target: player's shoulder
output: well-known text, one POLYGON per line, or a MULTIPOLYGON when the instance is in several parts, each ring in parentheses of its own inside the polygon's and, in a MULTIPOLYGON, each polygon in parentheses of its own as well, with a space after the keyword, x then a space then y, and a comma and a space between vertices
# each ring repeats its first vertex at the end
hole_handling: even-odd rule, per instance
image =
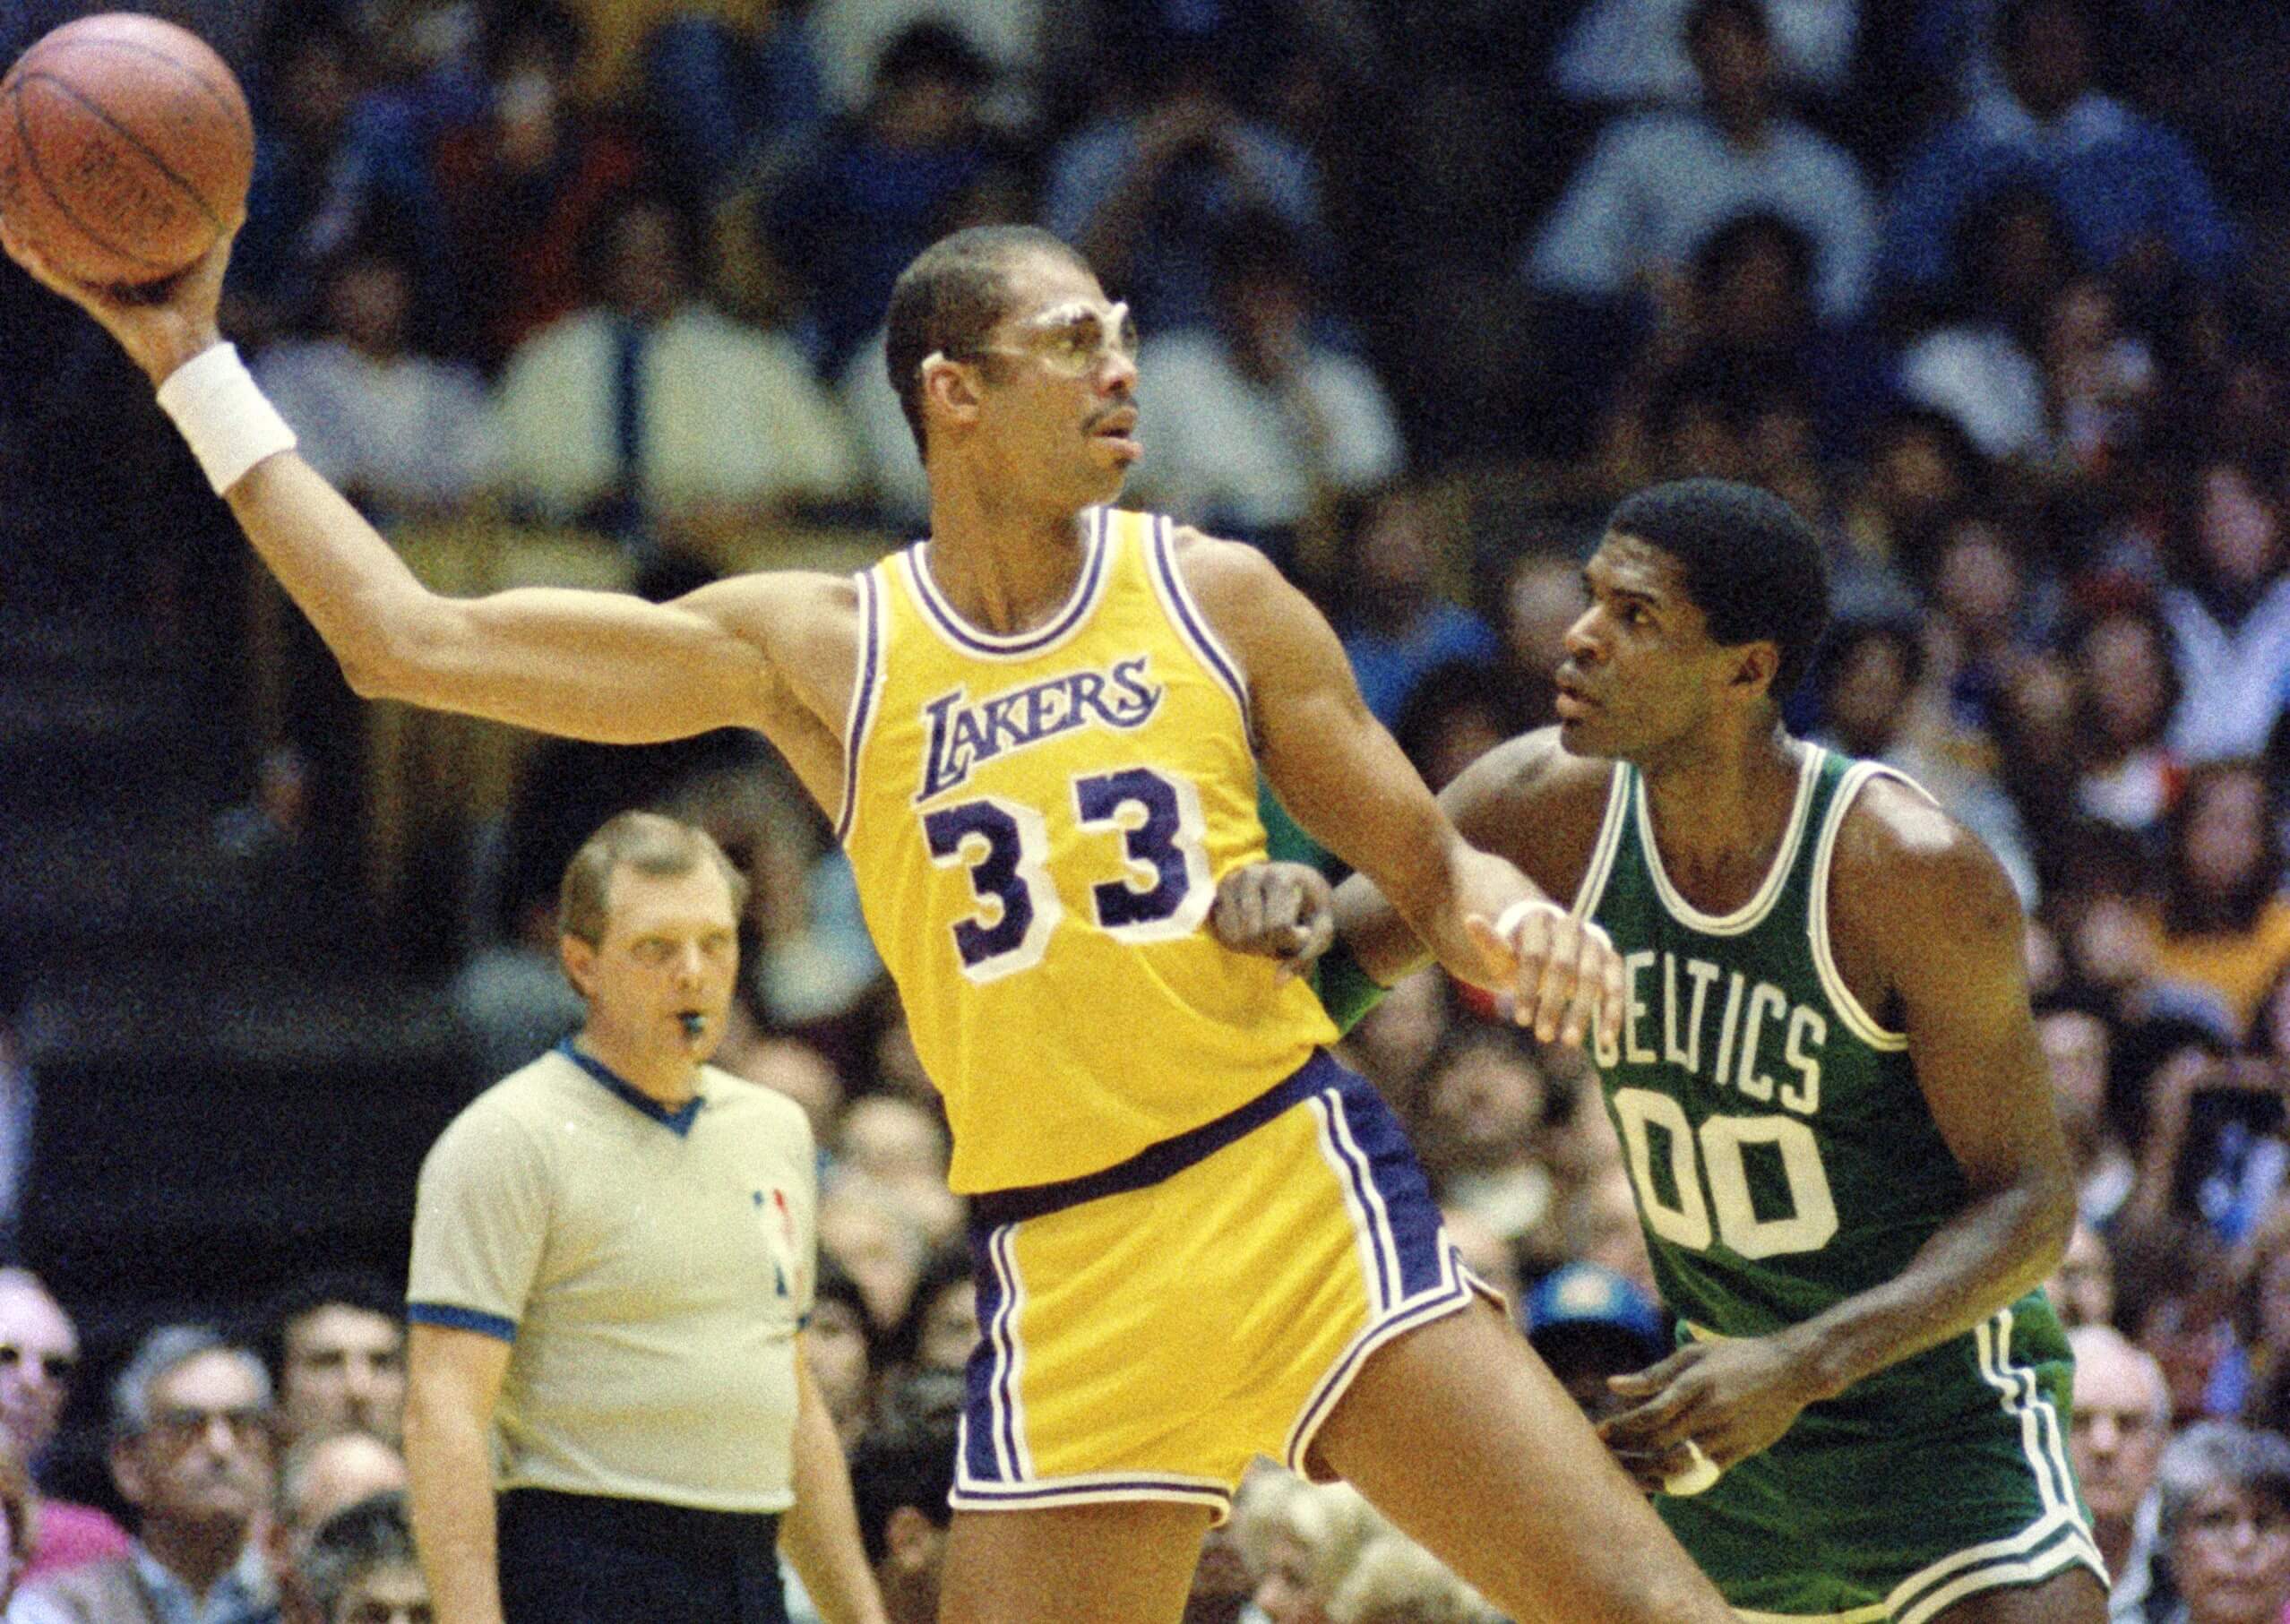
POLYGON ((1914 782, 1890 771, 1869 775, 1838 821, 1830 887, 1835 917, 1846 927, 1864 921, 1894 931, 1925 929, 1960 937, 1982 926, 2019 930, 2019 904, 2008 875, 1990 847, 1914 782))
POLYGON ((1442 796, 1451 812, 1484 804, 1539 812, 1603 810, 1617 769, 1611 760, 1578 754, 1565 748, 1559 727, 1554 724, 1516 735, 1485 752, 1459 774, 1442 796))
POLYGON ((1440 794, 1441 803, 1459 832, 1472 844, 1511 860, 1549 895, 1565 899, 1578 891, 1597 843, 1618 767, 1610 760, 1578 755, 1563 747, 1557 726, 1546 726, 1513 737, 1480 756, 1440 794))
POLYGON ((1168 530, 1172 562, 1189 589, 1198 596, 1206 590, 1218 595, 1261 588, 1275 582, 1287 584, 1277 567, 1261 549, 1244 543, 1220 538, 1188 525, 1172 523, 1168 530))

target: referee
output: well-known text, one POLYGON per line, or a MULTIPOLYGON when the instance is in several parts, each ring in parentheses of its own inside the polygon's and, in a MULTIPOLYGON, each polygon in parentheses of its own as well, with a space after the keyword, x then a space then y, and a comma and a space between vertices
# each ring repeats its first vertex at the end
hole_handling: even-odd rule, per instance
POLYGON ((578 1034, 480 1095, 443 1132, 419 1175, 409 1276, 409 1387, 405 1433, 418 1542, 442 1624, 785 1624, 779 1542, 829 1624, 881 1624, 882 1608, 858 1536, 845 1465, 831 1418, 806 1368, 800 1335, 815 1280, 814 1143, 802 1111, 780 1096, 702 1064, 720 1038, 737 967, 736 930, 746 883, 705 832, 640 812, 607 822, 573 857, 562 883, 560 923, 563 967, 588 1009, 578 1034))

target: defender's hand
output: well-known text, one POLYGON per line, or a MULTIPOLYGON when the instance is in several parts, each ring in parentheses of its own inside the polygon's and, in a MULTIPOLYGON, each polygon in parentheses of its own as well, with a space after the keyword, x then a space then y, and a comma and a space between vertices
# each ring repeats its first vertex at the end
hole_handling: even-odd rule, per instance
POLYGON ((1805 1385, 1808 1362, 1776 1336, 1690 1343, 1642 1372, 1609 1378, 1608 1388, 1634 1405, 1597 1423, 1598 1433, 1642 1487, 1653 1491, 1687 1465, 1686 1443, 1697 1445, 1720 1472, 1766 1448, 1781 1437, 1815 1395, 1805 1385))
POLYGON ((1476 914, 1464 921, 1494 982, 1512 988, 1515 1021, 1533 1028, 1538 1040, 1579 1046, 1594 1027, 1609 1051, 1619 1042, 1626 1001, 1623 961, 1605 930, 1545 899, 1515 907, 1505 914, 1506 931, 1476 914))
POLYGON ((1332 889, 1325 876, 1308 864, 1288 862, 1252 863, 1229 873, 1219 886, 1209 921, 1218 941, 1235 951, 1282 959, 1278 976, 1282 982, 1307 969, 1331 944, 1334 934, 1332 889))
POLYGON ((221 236, 199 261, 173 276, 148 285, 106 287, 73 280, 49 263, 33 244, 4 218, 0 218, 0 247, 41 285, 82 309, 114 338, 157 386, 185 362, 221 340, 216 310, 234 237, 221 236))

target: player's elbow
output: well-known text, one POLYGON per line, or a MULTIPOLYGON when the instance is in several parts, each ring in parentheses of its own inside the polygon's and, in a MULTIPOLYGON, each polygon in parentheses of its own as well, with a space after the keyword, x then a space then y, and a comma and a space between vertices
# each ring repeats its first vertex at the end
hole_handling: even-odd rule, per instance
POLYGON ((426 615, 375 616, 357 636, 338 640, 332 647, 346 683, 360 699, 400 700, 418 704, 437 702, 439 681, 453 664, 453 644, 448 629, 426 615))

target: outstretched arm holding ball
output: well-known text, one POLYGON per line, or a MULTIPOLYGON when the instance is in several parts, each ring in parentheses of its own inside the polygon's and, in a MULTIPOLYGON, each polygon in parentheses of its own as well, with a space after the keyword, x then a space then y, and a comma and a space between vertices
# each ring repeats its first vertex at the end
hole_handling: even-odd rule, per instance
POLYGON ((839 729, 857 659, 856 590, 848 578, 799 572, 758 573, 712 584, 671 604, 655 605, 625 594, 529 588, 465 600, 430 593, 354 507, 295 453, 293 437, 220 335, 217 311, 232 243, 226 236, 176 277, 133 289, 73 279, 10 217, 0 216, 0 246, 39 282, 88 313, 145 373, 258 554, 322 636, 356 692, 603 743, 652 743, 727 726, 755 727, 770 736, 826 807, 839 791, 839 729))

